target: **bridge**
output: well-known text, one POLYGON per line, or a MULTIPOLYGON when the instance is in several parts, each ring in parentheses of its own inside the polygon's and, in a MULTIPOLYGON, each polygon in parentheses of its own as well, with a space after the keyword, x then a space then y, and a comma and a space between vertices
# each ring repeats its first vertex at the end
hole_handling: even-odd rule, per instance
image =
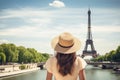
POLYGON ((87 62, 87 64, 92 65, 120 65, 120 62, 87 62))
POLYGON ((88 65, 100 66, 100 64, 103 69, 106 69, 113 68, 111 69, 116 68, 120 68, 120 62, 87 62, 88 65))
MULTIPOLYGON (((110 68, 119 67, 120 69, 120 62, 87 62, 88 65, 92 65, 97 66, 101 65, 103 69, 104 68, 110 68)), ((42 63, 38 63, 37 66, 41 68, 39 69, 44 69, 45 62, 40 62, 42 63)))

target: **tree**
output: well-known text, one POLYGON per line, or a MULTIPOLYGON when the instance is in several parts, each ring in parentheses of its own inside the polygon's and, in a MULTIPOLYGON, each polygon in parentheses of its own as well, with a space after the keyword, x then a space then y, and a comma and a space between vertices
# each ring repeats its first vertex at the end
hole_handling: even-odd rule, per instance
POLYGON ((37 52, 34 48, 27 48, 27 49, 30 53, 32 58, 32 62, 39 62, 39 58, 38 60, 39 56, 37 52))
POLYGON ((118 47, 116 50, 112 50, 104 55, 103 56, 99 56, 94 59, 91 60, 96 61, 111 61, 120 62, 120 46, 118 46, 118 47))
POLYGON ((18 62, 18 50, 16 46, 16 45, 13 44, 9 44, 12 55, 12 57, 11 61, 14 62, 18 62))
POLYGON ((4 53, 2 52, 0 52, 0 64, 2 64, 6 63, 6 57, 4 53))
POLYGON ((45 61, 49 58, 49 54, 45 53, 42 54, 44 58, 44 62, 45 61))
POLYGON ((18 53, 19 57, 18 55, 18 61, 19 63, 23 63, 24 61, 24 57, 25 59, 24 55, 26 51, 26 48, 22 46, 19 46, 18 49, 19 52, 18 53))
POLYGON ((28 63, 35 62, 33 63, 39 62, 43 62, 44 61, 45 62, 49 57, 50 56, 46 53, 42 54, 38 52, 36 52, 38 51, 33 48, 26 48, 22 46, 17 47, 17 46, 11 43, 7 44, 3 43, 5 44, 0 44, 0 51, 2 54, 1 55, 3 56, 0 56, 0 61, 3 61, 0 63, 4 63, 2 62, 5 61, 6 63, 13 62, 24 63, 28 63), (3 60, 4 58, 5 60, 3 60))
POLYGON ((31 53, 30 52, 26 50, 23 56, 23 62, 26 63, 31 63, 32 62, 32 58, 33 58, 31 53))
POLYGON ((3 48, 0 44, 0 52, 3 52, 3 48))
POLYGON ((111 50, 113 51, 110 51, 107 57, 108 62, 109 61, 113 61, 114 53, 115 55, 115 50, 111 50))
POLYGON ((118 46, 117 50, 116 48, 115 56, 116 60, 114 61, 120 62, 120 46, 118 46))
POLYGON ((3 49, 3 53, 5 53, 6 57, 6 62, 17 62, 18 60, 18 54, 17 47, 13 44, 2 44, 0 45, 3 49))

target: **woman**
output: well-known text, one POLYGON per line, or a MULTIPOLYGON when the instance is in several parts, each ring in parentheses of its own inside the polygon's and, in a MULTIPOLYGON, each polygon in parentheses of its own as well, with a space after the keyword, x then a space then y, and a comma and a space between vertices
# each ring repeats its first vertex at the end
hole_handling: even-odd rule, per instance
POLYGON ((78 77, 78 75, 80 80, 85 80, 85 74, 84 69, 86 65, 86 62, 81 58, 76 56, 76 51, 78 51, 80 47, 80 42, 76 37, 72 36, 73 35, 67 32, 65 32, 61 34, 53 39, 51 44, 52 46, 52 47, 56 53, 56 56, 54 57, 49 58, 46 63, 45 65, 47 70, 47 73, 46 80, 52 80, 52 76, 54 76, 55 80, 77 80, 78 77))

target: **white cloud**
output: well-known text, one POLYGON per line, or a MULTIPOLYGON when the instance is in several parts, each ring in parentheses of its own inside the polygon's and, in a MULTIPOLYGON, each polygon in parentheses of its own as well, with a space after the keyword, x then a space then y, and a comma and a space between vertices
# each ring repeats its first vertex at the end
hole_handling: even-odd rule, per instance
POLYGON ((60 8, 65 7, 65 6, 64 2, 57 0, 55 0, 51 3, 49 3, 49 6, 60 8))
MULTIPOLYGON (((51 48, 49 44, 51 39, 55 36, 60 34, 62 32, 66 31, 70 32, 74 35, 81 39, 82 45, 81 52, 84 48, 84 44, 86 39, 87 33, 87 9, 73 8, 56 9, 56 10, 43 9, 26 8, 22 9, 14 10, 11 9, 2 11, 0 12, 4 15, 0 15, 0 20, 4 22, 0 22, 0 28, 4 28, 5 29, 0 29, 0 38, 1 40, 2 38, 3 42, 8 42, 3 40, 6 40, 6 38, 16 44, 17 42, 17 44, 38 49, 40 51, 44 51, 49 53, 50 50, 51 52, 51 48), (23 24, 19 26, 19 22, 17 26, 13 24, 18 22, 11 22, 13 27, 11 28, 7 28, 10 26, 8 22, 7 24, 7 21, 12 19, 16 19, 16 18, 25 22, 23 24), (5 19, 5 23, 4 21, 5 19), (41 45, 43 46, 40 46, 41 45)), ((97 18, 103 13, 105 13, 104 16, 109 17, 104 19, 104 20, 100 18, 98 19, 93 19, 92 22, 94 21, 105 21, 109 23, 104 25, 99 23, 96 24, 98 25, 94 25, 93 22, 91 26, 92 27, 93 35, 93 39, 94 39, 96 43, 94 44, 96 45, 95 47, 98 52, 103 53, 115 48, 111 47, 113 44, 115 45, 119 44, 114 42, 111 44, 111 40, 105 39, 109 36, 105 33, 110 33, 111 37, 111 38, 116 35, 114 35, 114 33, 118 33, 120 32, 120 28, 119 25, 117 25, 113 24, 117 18, 118 17, 114 17, 109 19, 110 16, 115 15, 117 16, 120 15, 113 10, 114 14, 111 13, 111 9, 109 12, 109 9, 106 13, 104 11, 97 9, 93 12, 92 13, 92 17, 97 18), (102 44, 110 44, 106 46, 109 48, 104 50, 104 45, 102 44), (102 40, 98 37, 103 34, 106 34, 102 38, 102 40), (111 23, 109 22, 110 20, 111 19, 114 21, 111 23), (109 13, 110 15, 106 14, 109 13), (99 11, 98 13, 96 12, 99 11), (113 35, 111 35, 112 33, 113 35), (99 13, 100 12, 102 13, 99 13)), ((117 34, 116 37, 117 37, 119 36, 117 34)), ((117 39, 118 42, 119 42, 118 38, 117 39)))
MULTIPOLYGON (((68 31, 78 36, 80 36, 80 34, 83 38, 85 34, 85 38, 86 36, 87 30, 87 19, 86 21, 85 18, 87 16, 85 16, 79 12, 80 13, 79 16, 77 12, 80 9, 67 9, 67 13, 66 10, 60 11, 62 10, 53 11, 47 10, 49 11, 36 9, 32 9, 24 8, 26 9, 14 10, 7 10, 3 13, 6 14, 2 16, 4 16, 17 15, 15 16, 11 16, 11 18, 13 18, 17 17, 19 20, 19 18, 25 21, 25 23, 28 23, 28 25, 24 25, 19 27, 15 26, 15 28, 5 29, 7 30, 2 30, 0 31, 0 35, 4 35, 2 36, 8 35, 22 37, 44 37, 49 38, 50 36, 54 36, 54 34, 58 34, 65 31, 68 31), (61 23, 55 22, 61 19, 64 20, 65 23, 61 23), (79 23, 79 18, 83 20, 79 23), (66 16, 64 17, 60 17, 64 15, 67 15, 67 18, 66 16), (73 13, 69 15, 68 14, 68 13, 73 13), (78 15, 71 15, 73 14, 77 14, 78 15), (84 19, 86 22, 86 23, 84 23, 84 19), (68 19, 67 21, 64 19, 68 19), (75 20, 74 18, 75 16, 75 20), (78 19, 77 17, 78 17, 79 17, 78 19), (71 20, 72 19, 74 20, 71 20), (31 36, 28 36, 29 35, 31 36)), ((105 25, 107 26, 92 26, 92 31, 98 33, 107 33, 120 32, 120 27, 116 26, 109 26, 105 25), (109 27, 109 31, 108 29, 109 27)), ((6 19, 6 20, 10 17, 4 19, 6 19)), ((1 20, 3 19, 2 17, 1 20)), ((7 25, 7 22, 6 23, 7 25)))
POLYGON ((115 33, 120 32, 120 27, 118 26, 114 26, 108 25, 110 26, 94 26, 92 27, 92 31, 98 33, 112 33, 117 32, 115 33))
POLYGON ((21 18, 32 17, 30 18, 35 17, 47 17, 51 15, 51 13, 49 11, 36 9, 30 8, 22 8, 20 9, 5 9, 1 11, 1 14, 4 14, 1 16, 0 14, 0 19, 14 18, 21 18))
POLYGON ((5 40, 0 40, 0 44, 5 43, 11 43, 9 41, 4 39, 5 40))

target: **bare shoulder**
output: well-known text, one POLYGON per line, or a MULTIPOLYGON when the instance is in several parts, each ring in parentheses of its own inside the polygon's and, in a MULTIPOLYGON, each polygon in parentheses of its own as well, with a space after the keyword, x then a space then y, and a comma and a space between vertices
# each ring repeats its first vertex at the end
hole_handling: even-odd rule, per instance
POLYGON ((77 57, 77 59, 78 63, 82 65, 82 68, 85 68, 87 65, 86 61, 82 58, 81 57, 77 57))
POLYGON ((77 55, 77 60, 80 61, 84 60, 82 59, 84 58, 82 58, 78 56, 77 55))

